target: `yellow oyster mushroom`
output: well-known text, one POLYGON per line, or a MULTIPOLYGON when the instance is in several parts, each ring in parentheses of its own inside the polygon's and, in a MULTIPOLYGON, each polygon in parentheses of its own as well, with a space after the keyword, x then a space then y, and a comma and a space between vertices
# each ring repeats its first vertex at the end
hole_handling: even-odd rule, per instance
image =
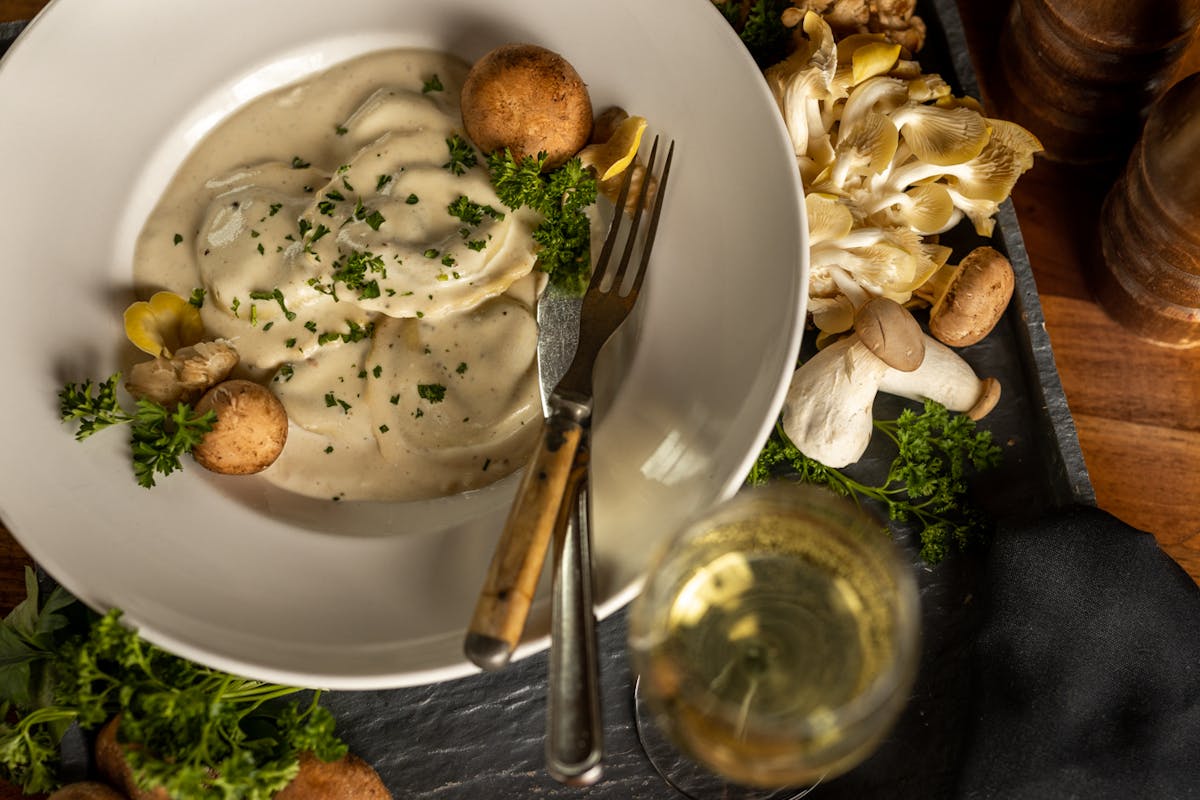
POLYGON ((817 193, 808 193, 805 199, 806 213, 809 238, 812 244, 837 240, 849 235, 854 225, 854 219, 849 207, 832 195, 817 193))
POLYGON ((600 181, 608 180, 622 173, 633 161, 638 151, 647 123, 646 118, 639 116, 629 116, 620 123, 606 142, 589 145, 578 153, 583 166, 594 169, 600 181))
POLYGON ((874 42, 858 48, 852 54, 852 71, 853 81, 856 85, 869 78, 889 73, 897 62, 901 49, 900 45, 881 42, 874 42))
POLYGON ((963 163, 978 156, 987 143, 991 134, 991 127, 983 116, 964 106, 946 108, 935 105, 921 105, 914 104, 898 109, 892 113, 892 120, 900 129, 903 139, 918 158, 929 164, 943 166, 963 163))
POLYGON ((169 357, 178 349, 195 344, 203 339, 204 329, 198 308, 182 297, 170 291, 158 291, 149 300, 132 303, 124 312, 124 326, 127 337, 139 349, 155 357, 162 356, 169 357))

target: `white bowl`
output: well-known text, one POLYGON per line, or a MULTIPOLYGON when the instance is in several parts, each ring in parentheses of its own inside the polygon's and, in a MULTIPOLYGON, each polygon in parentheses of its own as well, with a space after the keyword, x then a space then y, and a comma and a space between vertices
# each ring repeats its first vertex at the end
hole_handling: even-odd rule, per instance
MULTIPOLYGON (((563 53, 586 79, 596 107, 622 104, 678 143, 652 268, 635 317, 598 364, 598 415, 594 436, 593 484, 599 613, 605 616, 632 599, 652 545, 698 508, 736 492, 777 413, 801 338, 807 268, 802 191, 781 120, 758 70, 709 0, 347 0, 299 4, 289 0, 54 0, 13 46, 0 67, 0 220, 0 258, 9 280, 0 302, 5 344, 0 359, 6 380, 0 510, 5 524, 39 563, 77 597, 98 610, 119 607, 146 638, 180 655, 233 672, 286 683, 349 689, 386 688, 448 679, 475 671, 462 655, 462 635, 515 486, 513 479, 467 497, 416 503, 335 503, 298 499, 253 478, 219 478, 191 464, 147 491, 132 479, 126 432, 109 430, 78 444, 58 414, 57 394, 65 382, 107 378, 127 357, 120 312, 132 298, 132 246, 146 215, 182 158, 215 122, 252 97, 362 52, 397 46, 435 47, 472 59, 504 41, 531 41, 563 53)), ((545 646, 549 612, 545 596, 536 603, 519 657, 545 646)))

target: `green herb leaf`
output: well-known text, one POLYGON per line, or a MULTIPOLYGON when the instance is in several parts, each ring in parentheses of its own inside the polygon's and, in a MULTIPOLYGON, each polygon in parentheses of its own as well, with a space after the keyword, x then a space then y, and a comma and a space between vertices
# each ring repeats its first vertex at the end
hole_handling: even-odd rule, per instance
POLYGON ((498 196, 505 205, 514 210, 527 206, 542 214, 543 220, 531 235, 537 245, 538 269, 548 273, 551 283, 571 293, 580 294, 586 287, 590 273, 590 223, 585 210, 597 200, 597 181, 577 157, 547 174, 543 174, 546 157, 544 153, 536 157, 528 156, 518 162, 508 150, 492 153, 488 160, 489 172, 498 196))
POLYGON ((883 481, 875 486, 858 481, 843 471, 826 466, 800 452, 777 423, 746 478, 749 484, 762 484, 778 476, 825 486, 843 496, 874 501, 884 508, 889 519, 915 525, 920 539, 922 560, 934 565, 957 550, 964 550, 985 537, 990 526, 983 514, 969 501, 967 475, 970 470, 982 471, 999 465, 1003 450, 992 441, 991 431, 977 431, 975 421, 964 415, 952 413, 936 402, 927 399, 921 412, 905 408, 895 420, 874 420, 875 428, 891 440, 898 450, 883 481))
POLYGON ((75 435, 76 439, 82 441, 98 431, 114 425, 130 422, 133 418, 122 409, 116 396, 117 386, 120 379, 120 373, 116 373, 102 383, 95 385, 89 380, 81 384, 69 383, 59 392, 60 406, 60 415, 64 421, 74 420, 78 422, 78 427, 75 435))
POLYGON ((463 175, 467 169, 474 167, 478 162, 478 156, 472 145, 460 135, 454 133, 446 142, 449 152, 449 160, 442 166, 455 175, 463 175))
POLYGON ((431 403, 438 403, 443 401, 446 393, 446 386, 439 384, 418 384, 417 388, 419 397, 431 403))

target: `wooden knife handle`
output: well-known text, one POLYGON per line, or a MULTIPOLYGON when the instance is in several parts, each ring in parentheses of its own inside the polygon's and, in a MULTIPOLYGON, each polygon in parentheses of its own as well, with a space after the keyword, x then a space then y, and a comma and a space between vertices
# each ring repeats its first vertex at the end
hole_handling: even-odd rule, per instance
POLYGON ((493 556, 465 638, 464 652, 471 661, 485 670, 497 670, 506 665, 522 635, 563 500, 568 480, 587 422, 569 414, 552 414, 547 420, 543 434, 523 477, 518 492, 493 556))

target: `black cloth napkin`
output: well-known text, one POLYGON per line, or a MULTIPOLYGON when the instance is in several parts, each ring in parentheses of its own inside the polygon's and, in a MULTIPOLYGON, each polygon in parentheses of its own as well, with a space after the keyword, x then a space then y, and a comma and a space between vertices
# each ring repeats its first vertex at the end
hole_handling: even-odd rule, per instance
POLYGON ((972 652, 973 704, 965 731, 966 746, 955 796, 966 799, 1049 800, 1056 798, 1200 798, 1200 588, 1148 535, 1095 508, 1077 508, 1000 531, 989 554, 981 588, 982 616, 972 652))

